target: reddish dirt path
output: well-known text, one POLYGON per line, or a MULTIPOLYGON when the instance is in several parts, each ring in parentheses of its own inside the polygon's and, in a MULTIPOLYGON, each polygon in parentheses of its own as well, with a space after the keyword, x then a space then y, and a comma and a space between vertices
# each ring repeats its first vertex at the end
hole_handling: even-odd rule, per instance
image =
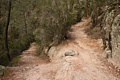
POLYGON ((71 27, 72 31, 70 32, 69 33, 71 37, 71 39, 65 41, 58 46, 56 46, 52 47, 48 53, 48 55, 50 59, 51 62, 48 62, 48 60, 46 60, 40 57, 35 56, 36 47, 35 47, 33 43, 30 48, 27 50, 23 52, 22 57, 19 63, 19 66, 10 68, 10 69, 12 72, 10 75, 6 76, 5 77, 3 80, 120 80, 116 75, 116 73, 112 74, 114 73, 108 68, 112 68, 110 66, 106 66, 102 57, 100 57, 100 56, 102 52, 101 47, 102 47, 102 43, 100 39, 98 40, 91 39, 85 32, 85 29, 89 27, 90 23, 90 20, 83 19, 83 21, 71 27), (73 51, 73 55, 66 55, 66 52, 70 52, 68 51, 73 51))

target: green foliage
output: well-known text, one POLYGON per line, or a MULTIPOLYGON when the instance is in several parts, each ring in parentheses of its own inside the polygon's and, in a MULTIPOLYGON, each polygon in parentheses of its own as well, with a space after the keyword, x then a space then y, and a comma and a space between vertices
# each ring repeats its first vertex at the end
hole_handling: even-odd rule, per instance
POLYGON ((0 57, 0 64, 3 65, 7 66, 9 62, 8 58, 7 57, 5 52, 1 52, 0 57))
POLYGON ((37 14, 37 18, 36 22, 38 25, 38 26, 34 32, 33 33, 35 37, 36 42, 40 45, 39 48, 39 53, 44 53, 45 49, 45 47, 50 47, 48 46, 52 43, 55 43, 52 45, 56 45, 58 44, 63 40, 65 35, 66 35, 66 31, 70 28, 70 26, 78 21, 83 15, 79 12, 83 12, 82 6, 81 8, 78 0, 59 0, 61 1, 55 0, 39 0, 41 1, 37 1, 36 8, 36 10, 38 10, 36 14, 37 14))
MULTIPOLYGON (((9 29, 9 33, 8 37, 9 43, 9 48, 12 59, 13 58, 19 55, 20 55, 21 52, 29 47, 29 44, 34 40, 33 37, 34 39, 32 32, 35 29, 31 29, 33 28, 29 25, 31 25, 28 17, 29 17, 28 13, 29 9, 29 7, 33 6, 31 4, 32 1, 31 0, 27 1, 24 1, 24 3, 21 2, 21 0, 11 0, 13 1, 12 4, 11 17, 9 29), (24 6, 28 5, 28 7, 26 7, 24 6), (19 7, 20 6, 22 7, 19 7)), ((5 40, 4 42, 5 38, 4 40, 5 36, 5 29, 7 17, 8 11, 8 1, 6 0, 0 0, 0 64, 3 65, 7 65, 9 62, 6 55, 6 49, 4 45, 5 45, 5 40)), ((31 11, 31 8, 30 9, 31 11)))

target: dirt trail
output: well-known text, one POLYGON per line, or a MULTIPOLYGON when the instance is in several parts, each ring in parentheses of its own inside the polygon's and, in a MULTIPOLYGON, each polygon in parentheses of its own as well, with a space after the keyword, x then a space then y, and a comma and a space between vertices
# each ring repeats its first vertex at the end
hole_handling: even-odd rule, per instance
POLYGON ((72 26, 71 28, 72 30, 69 34, 71 37, 71 39, 65 41, 58 46, 56 46, 52 47, 48 53, 48 55, 51 61, 49 62, 46 60, 40 57, 35 56, 36 52, 36 48, 33 43, 30 48, 27 50, 23 52, 22 57, 19 63, 19 66, 13 67, 9 69, 13 72, 9 75, 2 79, 5 80, 120 80, 111 70, 111 67, 106 65, 104 62, 103 58, 99 56, 102 52, 101 47, 102 47, 102 43, 100 39, 98 40, 92 39, 85 33, 85 29, 88 28, 91 23, 90 20, 83 19, 83 21, 79 23, 72 26))

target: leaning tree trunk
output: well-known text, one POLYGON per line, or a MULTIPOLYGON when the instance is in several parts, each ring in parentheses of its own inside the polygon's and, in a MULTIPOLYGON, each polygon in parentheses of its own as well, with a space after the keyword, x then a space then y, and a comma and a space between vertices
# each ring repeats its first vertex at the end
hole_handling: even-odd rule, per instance
POLYGON ((8 39, 8 31, 10 20, 11 7, 11 0, 9 0, 8 12, 7 23, 5 31, 5 45, 7 53, 6 53, 9 60, 10 61, 11 60, 11 56, 10 56, 9 52, 8 39))

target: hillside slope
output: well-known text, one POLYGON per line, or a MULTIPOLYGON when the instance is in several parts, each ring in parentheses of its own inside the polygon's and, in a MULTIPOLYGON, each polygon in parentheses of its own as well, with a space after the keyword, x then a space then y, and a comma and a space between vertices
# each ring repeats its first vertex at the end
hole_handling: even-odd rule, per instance
POLYGON ((68 32, 68 36, 70 36, 71 37, 67 40, 61 43, 60 45, 56 46, 53 47, 49 50, 48 55, 50 59, 50 62, 44 58, 38 57, 34 54, 36 54, 36 48, 34 44, 32 44, 30 48, 27 50, 23 52, 22 57, 19 62, 18 64, 19 66, 9 68, 10 74, 7 75, 2 78, 2 80, 120 80, 120 76, 119 72, 116 71, 113 66, 108 63, 107 62, 104 58, 101 57, 102 49, 101 49, 103 45, 102 46, 102 41, 101 39, 95 40, 96 39, 92 39, 85 33, 85 29, 87 29, 91 24, 91 19, 82 19, 82 22, 76 24, 71 27, 71 31, 68 32))

